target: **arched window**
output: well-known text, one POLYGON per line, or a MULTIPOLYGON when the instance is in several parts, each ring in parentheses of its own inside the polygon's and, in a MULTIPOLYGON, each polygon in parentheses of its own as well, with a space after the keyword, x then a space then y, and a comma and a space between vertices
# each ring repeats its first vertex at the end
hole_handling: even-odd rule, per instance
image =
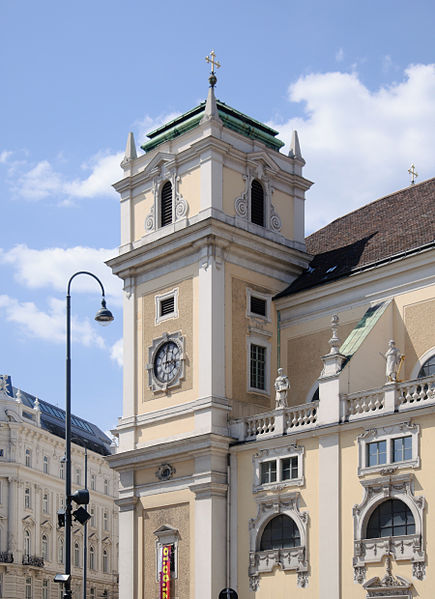
POLYGON ((95 570, 95 551, 93 546, 90 546, 89 551, 89 566, 90 570, 95 570))
POLYGON ((41 544, 41 555, 44 560, 48 560, 48 539, 46 535, 44 534, 42 535, 41 544))
POLYGON ((74 547, 74 566, 79 567, 80 565, 80 548, 78 542, 75 542, 74 547))
POLYGON ((282 514, 273 518, 266 526, 261 537, 260 546, 260 551, 275 549, 280 549, 300 546, 300 533, 298 528, 293 519, 288 516, 282 514))
POLYGON ((264 227, 265 216, 264 214, 265 210, 264 201, 264 191, 262 186, 260 182, 254 179, 251 185, 251 222, 264 227))
POLYGON ((172 223, 172 185, 168 180, 163 186, 161 190, 160 215, 160 223, 161 227, 163 227, 171 223, 172 223))
POLYGON ((48 514, 49 512, 49 496, 47 492, 46 491, 43 495, 42 502, 42 507, 43 513, 48 514))
POLYGON ((433 355, 427 359, 421 367, 418 374, 418 378, 423 378, 429 376, 435 375, 435 354, 433 355))
POLYGON ((32 456, 31 451, 30 449, 26 449, 25 452, 25 464, 27 467, 31 467, 31 460, 32 456))
POLYGON ((376 538, 415 534, 415 521, 410 509, 405 503, 397 499, 389 499, 380 504, 374 511, 370 517, 367 526, 366 539, 376 538))
POLYGON ((31 555, 31 535, 29 530, 25 530, 24 535, 24 554, 27 556, 31 555))
POLYGON ((108 552, 105 548, 103 551, 103 562, 102 564, 104 573, 108 573, 108 552))

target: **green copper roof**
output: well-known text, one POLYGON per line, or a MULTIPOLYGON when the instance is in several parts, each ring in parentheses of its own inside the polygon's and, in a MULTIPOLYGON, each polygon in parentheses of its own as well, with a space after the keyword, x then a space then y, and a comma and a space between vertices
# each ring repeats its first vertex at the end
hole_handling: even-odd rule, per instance
POLYGON ((378 304, 369 308, 355 327, 350 333, 340 348, 339 352, 347 358, 346 363, 349 361, 362 344, 365 339, 383 314, 390 303, 390 300, 378 304))
MULTIPOLYGON (((222 121, 224 126, 252 139, 256 139, 262 142, 267 146, 277 151, 285 144, 277 138, 278 132, 264 124, 228 106, 224 103, 218 100, 217 105, 219 116, 222 121)), ((201 120, 205 109, 205 101, 201 104, 155 130, 151 132, 147 135, 150 140, 140 147, 147 153, 162 143, 168 140, 173 139, 197 126, 201 120)))

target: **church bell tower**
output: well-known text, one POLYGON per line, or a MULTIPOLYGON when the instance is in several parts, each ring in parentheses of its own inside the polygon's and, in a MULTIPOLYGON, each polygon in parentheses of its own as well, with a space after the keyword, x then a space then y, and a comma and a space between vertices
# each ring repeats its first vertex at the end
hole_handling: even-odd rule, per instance
POLYGON ((215 92, 217 63, 212 52, 208 96, 206 101, 148 134, 139 156, 131 132, 122 166, 125 177, 114 185, 121 198, 121 242, 118 255, 107 263, 124 282, 124 373, 123 410, 117 429, 119 449, 109 462, 120 474, 120 566, 120 598, 127 599, 158 597, 165 557, 170 551, 170 597, 185 599, 216 599, 221 588, 229 586, 233 547, 227 543, 228 491, 232 475, 228 449, 232 442, 228 425, 229 419, 270 409, 279 347, 277 320, 272 298, 305 269, 309 261, 304 246, 304 194, 311 184, 302 174, 304 163, 295 131, 288 156, 280 151, 283 145, 274 130, 216 99, 215 92))

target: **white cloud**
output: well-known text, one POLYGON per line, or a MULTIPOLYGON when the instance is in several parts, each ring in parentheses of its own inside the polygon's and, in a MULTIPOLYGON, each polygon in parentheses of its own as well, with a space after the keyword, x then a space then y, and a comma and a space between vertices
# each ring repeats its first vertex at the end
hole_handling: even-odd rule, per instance
POLYGON ((96 154, 86 163, 82 165, 82 170, 89 174, 81 178, 70 179, 56 170, 48 160, 42 160, 29 169, 27 162, 20 165, 20 172, 15 174, 13 189, 18 195, 26 199, 35 201, 47 198, 55 198, 62 206, 71 203, 71 198, 89 198, 97 196, 111 195, 115 196, 116 192, 112 188, 112 184, 123 176, 120 164, 124 153, 104 153, 96 154))
POLYGON ((181 112, 169 112, 171 113, 161 114, 155 117, 153 117, 146 115, 143 119, 139 120, 134 123, 136 142, 139 147, 144 144, 148 140, 147 135, 149 133, 166 123, 167 123, 180 116, 181 112))
POLYGON ((13 152, 4 150, 0 152, 0 164, 4 164, 8 162, 8 160, 12 154, 12 153, 13 152))
MULTIPOLYGON (((17 324, 26 336, 36 338, 55 343, 65 343, 65 301, 54 298, 48 298, 48 312, 40 311, 33 302, 21 302, 6 295, 0 295, 0 310, 7 321, 17 324)), ((72 341, 88 347, 93 346, 103 349, 105 345, 103 338, 95 332, 94 327, 87 319, 81 320, 73 316, 72 321, 72 341)))
POLYGON ((123 366, 123 338, 121 338, 113 344, 111 348, 111 359, 114 361, 121 367, 123 366))
POLYGON ((341 215, 377 198, 407 186, 409 182, 407 171, 411 163, 415 163, 421 181, 434 175, 435 157, 433 134, 435 127, 435 65, 411 65, 405 72, 403 81, 372 91, 361 82, 357 73, 332 72, 321 74, 312 74, 299 78, 289 89, 289 99, 294 102, 303 102, 305 106, 305 117, 294 118, 284 123, 269 123, 281 132, 281 137, 289 142, 293 128, 298 130, 303 154, 307 162, 304 174, 317 183, 307 194, 306 212, 308 232, 315 230, 341 215))
MULTIPOLYGON (((115 250, 103 248, 99 249, 79 246, 65 249, 61 248, 50 248, 39 250, 30 248, 24 244, 20 244, 8 251, 0 250, 0 263, 12 265, 15 269, 14 277, 16 281, 32 289, 47 287, 59 292, 66 293, 66 287, 68 280, 75 272, 83 270, 90 271, 100 278, 104 286, 109 301, 117 305, 122 304, 122 285, 120 280, 112 275, 110 270, 103 262, 116 254, 115 250)), ((72 283, 74 291, 91 292, 99 292, 98 283, 89 276, 78 276, 72 283)))

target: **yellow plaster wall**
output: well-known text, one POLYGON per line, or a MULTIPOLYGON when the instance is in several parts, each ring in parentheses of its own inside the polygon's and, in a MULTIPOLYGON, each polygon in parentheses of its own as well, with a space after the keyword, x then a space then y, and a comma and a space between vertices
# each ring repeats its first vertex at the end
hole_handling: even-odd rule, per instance
POLYGON ((142 194, 133 199, 133 227, 134 241, 139 240, 146 232, 145 225, 145 221, 154 203, 154 195, 151 190, 143 194, 142 194))
POLYGON ((197 388, 194 384, 192 363, 197 349, 193 334, 195 325, 193 320, 197 318, 197 297, 194 298, 194 289, 197 296, 197 283, 194 279, 197 273, 192 267, 187 267, 178 271, 176 280, 172 280, 174 275, 170 273, 138 287, 137 292, 137 331, 138 389, 137 410, 138 414, 159 410, 194 400, 197 388), (165 333, 174 333, 180 331, 183 336, 185 344, 185 377, 180 386, 168 390, 168 392, 152 392, 148 384, 148 375, 147 366, 149 358, 149 349, 154 339, 161 337, 165 333), (156 325, 155 316, 155 296, 163 294, 174 289, 179 288, 178 301, 178 318, 171 318, 156 325))
POLYGON ((405 379, 410 378, 412 370, 421 356, 435 345, 435 299, 428 299, 419 301, 413 305, 405 305, 403 310, 406 334, 404 344, 402 351, 405 355, 405 379))
POLYGON ((225 166, 223 168, 223 178, 222 193, 223 209, 225 213, 231 216, 235 216, 234 202, 243 192, 245 188, 245 183, 241 174, 225 166))
POLYGON ((153 532, 165 524, 179 531, 178 554, 178 578, 170 584, 173 596, 182 599, 189 599, 192 595, 191 591, 193 586, 194 574, 191 537, 192 537, 191 497, 184 491, 184 501, 176 501, 176 494, 159 495, 157 503, 149 498, 142 498, 143 514, 143 529, 140 534, 147 549, 144 553, 143 560, 143 599, 150 597, 157 597, 159 593, 159 587, 156 577, 156 537, 153 532))
POLYGON ((264 275, 227 263, 225 272, 226 304, 230 308, 226 310, 226 388, 227 396, 234 400, 233 411, 234 418, 244 411, 244 406, 255 406, 255 411, 265 411, 271 407, 271 399, 274 394, 272 389, 276 371, 276 312, 272 301, 271 304, 271 321, 267 322, 262 319, 247 318, 247 287, 260 293, 274 295, 282 288, 282 283, 264 275), (248 393, 247 352, 247 339, 250 327, 264 330, 272 334, 268 336, 260 336, 253 330, 252 334, 271 344, 270 391, 269 395, 258 393, 248 393))
MULTIPOLYGON (((322 323, 324 328, 316 331, 310 334, 303 335, 287 339, 287 362, 282 362, 287 371, 291 384, 291 389, 288 396, 288 401, 289 405, 299 405, 305 403, 308 393, 320 375, 323 365, 321 356, 329 352, 328 340, 331 338, 330 318, 328 322, 322 323)), ((340 326, 339 335, 343 341, 354 327, 357 322, 350 322, 340 326)), ((285 343, 289 331, 285 329, 281 335, 281 346, 285 343)))
POLYGON ((288 239, 295 239, 294 228, 294 201, 292 197, 287 194, 275 189, 272 198, 272 204, 276 212, 279 216, 281 220, 282 226, 280 233, 288 239))
POLYGON ((252 457, 259 448, 239 452, 237 462, 238 500, 238 584, 239 598, 244 599, 252 598, 262 599, 294 597, 298 598, 317 599, 319 591, 317 578, 318 566, 318 520, 317 516, 318 506, 318 440, 314 438, 298 439, 292 436, 291 442, 304 447, 305 484, 301 487, 288 485, 281 492, 300 492, 300 512, 308 511, 309 515, 308 533, 309 585, 304 589, 297 586, 297 575, 295 571, 283 572, 279 569, 270 574, 261 574, 259 590, 255 593, 250 591, 248 574, 250 541, 249 528, 249 520, 257 517, 258 507, 255 499, 260 496, 252 494, 253 474, 253 464, 252 457))
POLYGON ((189 208, 188 215, 190 217, 199 213, 200 209, 200 169, 197 168, 183 175, 180 180, 178 190, 180 194, 188 204, 189 208))
POLYGON ((173 419, 167 420, 162 423, 154 425, 150 424, 145 425, 142 427, 138 426, 136 430, 137 437, 136 437, 138 446, 142 443, 147 443, 153 440, 168 438, 178 434, 192 432, 194 431, 195 425, 194 416, 180 416, 173 419))

